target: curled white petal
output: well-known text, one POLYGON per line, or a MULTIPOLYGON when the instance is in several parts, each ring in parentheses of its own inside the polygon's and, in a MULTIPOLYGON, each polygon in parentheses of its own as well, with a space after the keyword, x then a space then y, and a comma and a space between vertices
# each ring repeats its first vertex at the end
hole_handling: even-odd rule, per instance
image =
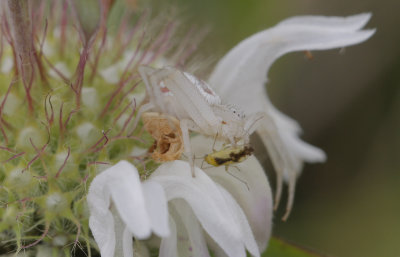
MULTIPOLYGON (((269 68, 274 61, 281 56, 289 52, 305 50, 323 50, 348 46, 362 42, 369 38, 373 34, 375 30, 359 30, 370 18, 370 14, 364 14, 347 17, 328 17, 314 16, 294 17, 284 21, 272 28, 260 32, 242 41, 225 55, 219 62, 210 77, 209 81, 219 94, 226 99, 231 99, 230 96, 237 96, 245 92, 252 96, 256 95, 253 90, 260 92, 263 88, 269 68)), ((255 103, 249 102, 249 106, 245 107, 245 111, 250 112, 260 111, 260 103, 255 103)))

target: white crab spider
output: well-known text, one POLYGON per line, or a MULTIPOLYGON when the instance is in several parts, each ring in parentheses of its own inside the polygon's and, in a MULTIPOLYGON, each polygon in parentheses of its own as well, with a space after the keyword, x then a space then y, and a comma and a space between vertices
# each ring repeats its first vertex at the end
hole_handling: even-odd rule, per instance
POLYGON ((245 144, 249 144, 249 137, 256 129, 254 125, 257 121, 266 115, 263 113, 256 113, 247 117, 235 106, 222 103, 220 98, 210 87, 206 82, 198 79, 192 75, 170 67, 166 68, 156 69, 142 66, 139 69, 140 74, 146 86, 147 95, 149 102, 141 106, 135 119, 133 127, 135 128, 142 113, 149 111, 154 111, 170 115, 176 117, 180 122, 180 126, 182 133, 185 153, 188 158, 192 168, 192 174, 194 177, 194 161, 190 143, 189 131, 194 131, 205 135, 212 136, 218 135, 218 139, 225 141, 233 146, 237 146, 239 142, 245 144))

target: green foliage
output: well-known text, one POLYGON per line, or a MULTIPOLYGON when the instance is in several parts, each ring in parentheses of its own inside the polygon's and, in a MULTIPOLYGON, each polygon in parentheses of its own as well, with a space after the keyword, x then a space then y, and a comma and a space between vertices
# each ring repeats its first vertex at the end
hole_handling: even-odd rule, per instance
POLYGON ((269 245, 266 252, 261 256, 263 257, 319 257, 322 255, 319 255, 303 248, 291 244, 275 237, 272 237, 270 241, 269 240, 269 245))

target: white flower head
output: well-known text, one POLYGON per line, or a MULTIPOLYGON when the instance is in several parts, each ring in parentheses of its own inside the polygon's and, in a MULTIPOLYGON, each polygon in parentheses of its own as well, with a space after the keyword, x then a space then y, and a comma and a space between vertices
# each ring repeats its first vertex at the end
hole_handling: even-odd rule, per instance
MULTIPOLYGON (((200 169, 196 168, 196 178, 191 176, 189 163, 181 161, 176 161, 163 164, 144 183, 140 182, 136 168, 126 161, 122 161, 98 175, 93 181, 89 190, 88 199, 91 214, 90 219, 90 227, 100 250, 102 256, 112 256, 117 253, 126 256, 133 252, 132 236, 138 240, 150 238, 151 232, 162 238, 160 249, 160 256, 186 256, 190 253, 194 256, 209 256, 205 232, 214 243, 216 248, 221 250, 229 256, 246 256, 246 250, 254 256, 260 256, 260 250, 245 213, 230 193, 220 185, 216 183, 200 169), (169 215, 166 205, 169 201, 169 215)), ((269 220, 264 230, 269 232, 271 227, 271 221, 269 220)), ((272 206, 266 218, 271 219, 272 206)), ((263 248, 265 248, 267 238, 263 238, 263 248)), ((270 197, 270 191, 266 190, 270 197)))
MULTIPOLYGON (((161 238, 159 256, 209 256, 209 247, 216 256, 246 256, 246 250, 253 256, 260 256, 260 252, 265 250, 270 236, 272 224, 272 196, 266 175, 255 157, 251 157, 238 165, 240 171, 233 176, 220 167, 203 170, 196 167, 192 169, 189 163, 178 160, 165 163, 158 167, 145 182, 140 181, 137 169, 126 161, 122 161, 99 175, 94 179, 90 188, 88 198, 91 213, 90 226, 101 251, 102 257, 111 256, 116 252, 132 257, 133 249, 131 237, 140 240, 149 238, 152 233, 161 238)), ((293 202, 295 181, 301 170, 304 161, 313 162, 324 161, 326 157, 323 151, 304 142, 299 138, 300 128, 297 123, 274 108, 267 96, 264 87, 268 70, 274 61, 285 53, 302 50, 319 50, 342 47, 362 42, 373 34, 375 30, 360 30, 371 17, 368 13, 345 18, 312 16, 296 17, 283 21, 273 28, 257 33, 237 45, 218 63, 210 78, 210 83, 221 98, 242 108, 245 114, 256 115, 262 111, 263 117, 256 130, 266 146, 278 175, 277 203, 280 197, 282 178, 285 177, 289 183, 289 196, 286 219, 293 202)), ((186 73, 174 73, 169 69, 156 69, 144 68, 142 76, 149 91, 168 91, 168 105, 180 100, 173 113, 167 112, 163 105, 161 93, 149 92, 150 103, 144 105, 149 110, 157 106, 168 114, 183 117, 175 117, 181 120, 195 117, 203 117, 198 123, 206 123, 202 128, 213 125, 207 114, 213 116, 219 125, 218 114, 212 107, 218 103, 197 101, 193 95, 200 95, 184 85, 191 82, 186 73), (149 87, 148 80, 156 78, 151 76, 154 71, 170 79, 167 89, 155 86, 149 87), (176 83, 182 82, 180 86, 173 85, 172 74, 176 83)), ((196 137, 191 140, 193 153, 197 155, 209 152, 213 141, 202 137, 196 137)), ((193 118, 192 122, 185 125, 194 127, 198 124, 193 118)), ((243 126, 250 131, 252 123, 243 126)), ((209 132, 220 129, 212 127, 209 132)), ((185 141, 185 148, 191 146, 185 141)), ((259 120, 254 116, 254 122, 259 120)))

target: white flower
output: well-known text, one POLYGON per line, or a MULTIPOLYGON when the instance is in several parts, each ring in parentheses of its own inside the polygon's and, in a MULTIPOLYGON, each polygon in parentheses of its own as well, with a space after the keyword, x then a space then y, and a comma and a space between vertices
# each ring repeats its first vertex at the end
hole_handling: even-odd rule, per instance
MULTIPOLYGON (((101 256, 132 256, 133 248, 131 239, 132 235, 137 239, 146 239, 150 237, 152 231, 162 238, 160 249, 160 256, 209 256, 206 238, 203 231, 205 231, 214 244, 213 246, 216 252, 221 251, 230 256, 246 256, 246 249, 254 256, 259 256, 259 248, 245 214, 233 197, 220 185, 216 183, 201 170, 196 167, 196 178, 191 177, 189 163, 181 161, 176 161, 163 164, 145 182, 140 183, 136 168, 126 161, 122 161, 98 175, 93 181, 89 190, 88 199, 90 210, 90 227, 101 252, 101 256), (166 198, 169 203, 169 215, 166 210, 166 198)), ((265 229, 269 234, 271 226, 270 219, 265 229)), ((272 209, 271 205, 268 217, 271 219, 272 209)), ((272 201, 266 201, 260 206, 270 203, 272 201)), ((267 239, 263 239, 264 248, 267 239)), ((268 191, 270 200, 272 194, 268 191)))
POLYGON ((304 161, 311 162, 320 162, 325 161, 326 157, 323 151, 302 141, 299 137, 301 129, 297 122, 278 111, 269 100, 264 86, 267 81, 266 75, 273 62, 281 56, 289 52, 305 50, 321 50, 344 47, 365 41, 374 34, 375 30, 360 30, 370 18, 371 14, 361 14, 347 17, 334 17, 312 16, 294 17, 283 21, 274 27, 256 34, 242 41, 223 57, 218 63, 210 77, 209 82, 219 95, 227 101, 242 107, 246 113, 250 114, 260 111, 266 112, 269 118, 261 121, 256 129, 267 149, 277 173, 277 192, 275 200, 277 205, 280 198, 283 175, 289 184, 289 198, 287 206, 287 212, 284 218, 289 214, 293 201, 296 177, 300 174, 304 161))

